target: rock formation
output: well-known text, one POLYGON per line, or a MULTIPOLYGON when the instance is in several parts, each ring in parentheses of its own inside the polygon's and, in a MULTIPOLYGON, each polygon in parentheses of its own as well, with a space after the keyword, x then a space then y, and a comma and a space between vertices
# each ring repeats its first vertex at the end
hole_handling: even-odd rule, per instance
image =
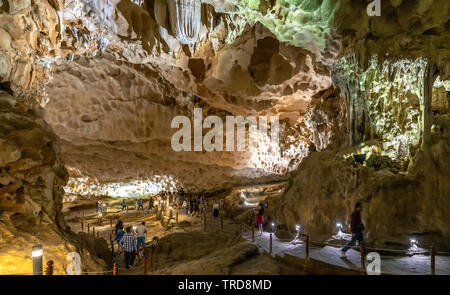
MULTIPOLYGON (((274 198, 268 214, 292 231, 298 221, 317 238, 330 235, 337 220, 345 223, 355 201, 362 200, 366 206, 363 217, 367 225, 368 241, 375 244, 405 244, 409 236, 415 234, 446 247, 450 232, 446 219, 449 209, 448 117, 450 58, 450 3, 446 0, 383 1, 381 17, 367 16, 365 1, 349 0, 150 0, 140 1, 120 0, 79 1, 35 0, 0 0, 0 89, 1 93, 0 158, 0 243, 21 242, 21 252, 13 253, 0 246, 0 259, 23 256, 33 243, 49 239, 44 232, 69 249, 81 249, 86 240, 67 229, 60 209, 64 193, 95 195, 126 184, 158 184, 161 189, 184 189, 191 193, 219 191, 241 185, 288 181, 289 185, 281 198, 274 198), (279 146, 270 146, 270 137, 259 132, 256 140, 260 145, 242 152, 216 151, 173 151, 170 142, 176 129, 170 127, 175 116, 193 117, 194 108, 202 108, 202 116, 216 116, 225 121, 226 116, 278 116, 280 121, 279 146)), ((54 247, 55 259, 64 260, 63 250, 54 247)), ((0 268, 0 273, 21 271, 0 268)))

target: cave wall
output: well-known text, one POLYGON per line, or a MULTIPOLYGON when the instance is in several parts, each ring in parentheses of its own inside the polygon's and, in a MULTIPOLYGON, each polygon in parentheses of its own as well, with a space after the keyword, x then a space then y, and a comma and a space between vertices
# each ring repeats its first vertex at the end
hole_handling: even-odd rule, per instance
POLYGON ((44 249, 44 263, 50 260, 55 261, 55 274, 66 274, 65 268, 69 262, 66 258, 69 252, 79 252, 82 258, 82 269, 101 269, 107 265, 104 261, 91 254, 89 248, 82 248, 86 243, 86 237, 80 237, 71 231, 67 225, 62 214, 63 185, 67 182, 68 174, 59 156, 59 146, 57 138, 51 127, 43 119, 43 110, 35 100, 28 100, 22 97, 14 97, 0 90, 0 246, 0 274, 28 274, 32 273, 31 246, 37 244, 42 244, 44 249))
POLYGON ((392 61, 385 60, 381 65, 377 57, 373 56, 367 69, 363 70, 355 53, 338 59, 335 63, 332 76, 335 84, 341 89, 347 105, 349 114, 347 123, 350 131, 349 138, 349 145, 355 145, 367 141, 375 140, 381 143, 380 148, 382 153, 388 155, 393 159, 402 159, 407 160, 408 156, 418 147, 425 133, 429 133, 429 125, 425 128, 424 122, 431 114, 430 110, 425 111, 425 105, 431 101, 431 97, 426 96, 425 81, 427 77, 429 61, 419 58, 415 60, 404 59, 392 61))
POLYGON ((441 81, 437 87, 435 82, 438 75, 444 80, 448 80, 450 51, 448 47, 449 1, 383 1, 381 17, 370 17, 365 13, 366 3, 362 1, 341 1, 341 6, 334 19, 338 33, 342 35, 340 55, 335 62, 332 76, 333 84, 340 89, 347 113, 343 123, 348 129, 344 132, 338 132, 347 143, 338 147, 331 145, 329 149, 308 155, 293 174, 288 191, 278 200, 272 200, 273 204, 268 213, 279 225, 285 225, 293 231, 299 222, 314 240, 325 240, 337 233, 336 222, 344 223, 344 231, 349 231, 349 217, 357 200, 363 202, 364 210, 362 215, 366 228, 366 240, 371 245, 408 247, 410 237, 417 237, 424 248, 434 244, 443 249, 449 249, 449 229, 447 219, 449 212, 449 160, 447 155, 449 148, 447 103, 449 95, 441 81))

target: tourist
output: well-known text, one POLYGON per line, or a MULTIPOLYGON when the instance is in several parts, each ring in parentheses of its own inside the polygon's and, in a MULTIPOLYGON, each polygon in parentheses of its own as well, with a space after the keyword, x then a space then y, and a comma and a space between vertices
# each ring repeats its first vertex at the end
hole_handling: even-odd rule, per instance
POLYGON ((123 230, 123 221, 121 220, 119 220, 115 226, 116 233, 121 227, 123 230))
POLYGON ((174 201, 175 205, 175 208, 178 209, 179 209, 179 208, 181 201, 180 196, 177 192, 175 199, 175 203, 174 201))
POLYGON ((194 201, 192 197, 189 199, 189 211, 191 216, 193 215, 194 207, 194 201))
POLYGON ((138 210, 141 209, 142 209, 143 212, 144 210, 143 203, 143 199, 141 198, 139 199, 138 200, 138 210))
POLYGON ((194 216, 198 216, 199 214, 200 208, 199 210, 200 201, 199 197, 195 197, 197 198, 194 201, 194 216))
POLYGON ((160 195, 160 207, 162 211, 165 207, 165 203, 166 199, 165 192, 162 192, 160 195))
POLYGON ((258 207, 258 211, 256 219, 256 223, 259 229, 261 235, 263 234, 263 230, 264 216, 263 218, 264 211, 264 207, 262 203, 259 203, 258 207))
POLYGON ((346 251, 356 244, 356 240, 360 244, 363 240, 363 234, 364 226, 361 220, 362 203, 358 202, 355 204, 355 208, 351 216, 351 221, 350 225, 351 227, 352 237, 351 239, 341 250, 342 257, 346 257, 346 251))
POLYGON ((96 213, 100 212, 98 211, 103 212, 103 209, 101 201, 97 201, 97 206, 96 213))
POLYGON ((189 214, 188 209, 188 203, 186 199, 184 200, 182 205, 185 211, 186 216, 188 216, 188 212, 189 214))
POLYGON ((185 193, 183 188, 181 188, 180 191, 180 195, 181 199, 185 199, 184 198, 185 193))
POLYGON ((122 221, 120 220, 119 220, 115 227, 115 239, 117 242, 118 243, 120 242, 122 238, 125 233, 123 230, 124 226, 122 221))
POLYGON ((126 233, 122 238, 119 243, 119 245, 123 248, 124 252, 125 260, 125 266, 128 270, 133 264, 136 256, 137 250, 137 246, 136 237, 132 234, 131 230, 131 226, 126 228, 126 233))
POLYGON ((149 210, 153 209, 154 205, 154 200, 153 196, 150 196, 149 203, 149 207, 148 208, 149 210))
POLYGON ((143 223, 142 221, 141 225, 138 226, 136 230, 137 234, 137 247, 138 251, 141 245, 142 243, 142 247, 145 248, 145 235, 147 232, 146 226, 144 221, 143 223))
POLYGON ((122 210, 121 208, 122 211, 126 209, 127 207, 125 200, 126 199, 123 199, 121 204, 122 206, 122 210))
POLYGON ((219 215, 219 205, 216 201, 213 205, 213 217, 217 218, 219 215))

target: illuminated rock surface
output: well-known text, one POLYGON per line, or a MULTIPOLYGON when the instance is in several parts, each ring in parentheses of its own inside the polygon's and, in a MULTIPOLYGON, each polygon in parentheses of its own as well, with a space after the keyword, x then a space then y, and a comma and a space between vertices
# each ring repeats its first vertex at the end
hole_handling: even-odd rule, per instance
MULTIPOLYGON (((188 192, 219 192, 239 186, 288 181, 285 195, 274 199, 267 213, 291 231, 299 221, 318 238, 329 235, 338 219, 345 224, 355 201, 362 200, 365 205, 364 217, 369 241, 376 244, 405 244, 411 234, 421 235, 426 240, 449 248, 450 229, 446 218, 450 211, 448 119, 450 56, 450 3, 446 1, 386 1, 380 18, 366 15, 366 2, 349 0, 254 0, 86 1, 3 1, 0 5, 0 82, 2 117, 0 128, 0 180, 1 244, 20 240, 21 249, 17 253, 0 246, 0 259, 29 256, 31 244, 54 239, 55 260, 65 260, 63 247, 73 249, 88 241, 68 230, 61 212, 61 199, 72 200, 83 197, 121 192, 132 196, 153 190, 183 187, 188 192), (171 120, 178 115, 192 117, 194 107, 203 107, 203 116, 280 116, 280 146, 270 147, 267 136, 258 135, 259 148, 240 152, 174 152, 170 145, 172 133, 171 120), (27 107, 13 106, 23 101, 27 107)), ((86 268, 96 269, 95 263, 88 265, 86 252, 82 257, 86 268)), ((22 272, 19 268, 0 272, 22 272)))

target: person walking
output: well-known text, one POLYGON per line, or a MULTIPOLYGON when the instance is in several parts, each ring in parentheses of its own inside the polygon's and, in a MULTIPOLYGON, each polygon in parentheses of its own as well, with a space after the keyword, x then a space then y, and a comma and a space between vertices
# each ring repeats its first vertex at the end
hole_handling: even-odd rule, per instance
POLYGON ((154 199, 152 195, 149 200, 149 205, 148 209, 150 210, 153 209, 154 205, 154 199))
POLYGON ((162 192, 160 195, 160 210, 164 210, 165 209, 165 205, 166 199, 165 192, 162 192))
POLYGON ((144 220, 137 228, 136 230, 137 234, 137 246, 138 252, 140 249, 141 244, 144 249, 145 247, 145 236, 147 232, 146 226, 144 220))
POLYGON ((123 221, 121 220, 119 220, 115 226, 115 230, 116 234, 119 229, 123 229, 123 221))
POLYGON ((124 226, 122 221, 120 220, 119 220, 115 227, 115 239, 117 242, 119 244, 121 240, 125 233, 123 230, 124 226))
POLYGON ((199 207, 200 201, 199 197, 196 197, 194 201, 194 214, 193 216, 197 217, 199 214, 199 207))
POLYGON ((185 215, 188 216, 188 204, 186 198, 185 200, 184 198, 183 203, 182 205, 185 211, 185 215))
POLYGON ((96 213, 100 212, 98 211, 103 212, 103 209, 101 201, 97 201, 97 206, 96 213))
POLYGON ((141 209, 142 209, 143 212, 144 210, 143 203, 143 199, 141 198, 139 199, 138 200, 138 210, 141 209))
POLYGON ((122 206, 122 210, 121 208, 122 211, 126 209, 127 205, 126 204, 125 199, 123 199, 121 204, 122 206))
POLYGON ((260 231, 261 236, 263 234, 263 230, 264 216, 263 218, 264 210, 264 205, 261 203, 259 203, 258 208, 258 210, 256 218, 256 223, 260 231))
POLYGON ((351 222, 350 222, 352 237, 350 241, 341 249, 341 257, 346 257, 346 251, 356 244, 356 242, 361 243, 363 240, 363 236, 364 226, 361 220, 362 205, 360 201, 355 204, 355 208, 351 215, 351 222))
POLYGON ((137 246, 136 237, 132 234, 131 230, 131 226, 126 228, 126 233, 122 238, 119 243, 119 245, 123 248, 124 252, 125 262, 125 266, 128 270, 131 268, 134 262, 137 252, 137 246))
POLYGON ((193 215, 194 207, 194 201, 192 197, 189 199, 189 211, 191 216, 193 215))
POLYGON ((216 218, 219 216, 219 205, 216 201, 213 205, 213 217, 216 218))

